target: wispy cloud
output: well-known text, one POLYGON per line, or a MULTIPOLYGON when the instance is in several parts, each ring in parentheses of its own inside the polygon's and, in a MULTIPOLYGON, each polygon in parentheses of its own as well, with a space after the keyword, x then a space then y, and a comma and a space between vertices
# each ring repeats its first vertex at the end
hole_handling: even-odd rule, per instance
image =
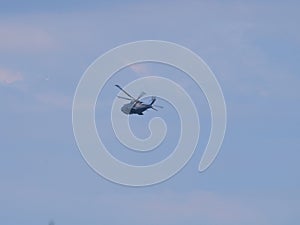
POLYGON ((41 27, 31 25, 28 23, 23 24, 20 20, 18 23, 14 22, 8 22, 4 23, 4 22, 0 23, 0 51, 17 52, 34 52, 51 49, 55 46, 54 41, 50 34, 41 27))
POLYGON ((20 72, 10 71, 12 70, 2 69, 0 67, 0 83, 5 84, 7 85, 12 84, 16 82, 21 81, 25 78, 23 76, 20 72))
POLYGON ((38 102, 49 107, 53 108, 70 109, 71 107, 72 100, 71 97, 62 94, 56 93, 43 93, 39 94, 36 94, 35 96, 38 102))
POLYGON ((150 75, 151 73, 151 72, 147 66, 146 64, 140 63, 136 63, 129 66, 129 68, 134 72, 139 75, 150 75))
POLYGON ((114 205, 118 205, 118 209, 122 208, 123 216, 135 217, 135 221, 143 222, 143 221, 147 220, 147 224, 181 224, 184 222, 190 222, 195 223, 195 221, 211 224, 251 224, 251 222, 260 221, 264 219, 260 212, 253 207, 249 202, 243 202, 238 198, 231 196, 225 196, 211 192, 197 191, 196 192, 186 193, 185 194, 172 192, 161 193, 156 195, 152 194, 140 196, 136 195, 126 196, 119 196, 115 195, 100 199, 106 201, 107 206, 111 208, 110 204, 114 205), (127 209, 129 205, 132 212, 128 212, 127 209), (143 204, 139 204, 142 199, 143 204))

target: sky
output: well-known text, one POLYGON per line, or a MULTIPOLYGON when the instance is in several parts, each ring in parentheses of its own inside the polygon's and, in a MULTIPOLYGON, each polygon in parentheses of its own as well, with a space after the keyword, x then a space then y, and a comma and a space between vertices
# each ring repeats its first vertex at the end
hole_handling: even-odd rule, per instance
POLYGON ((54 223, 58 225, 134 224, 159 225, 201 224, 205 225, 220 224, 295 225, 300 219, 300 168, 299 159, 300 141, 298 129, 300 124, 300 76, 299 62, 300 58, 299 3, 295 1, 173 1, 58 1, 44 2, 31 0, 27 1, 1 1, 0 16, 0 127, 1 146, 0 169, 0 214, 1 224, 12 225, 36 225, 54 223), (76 87, 85 71, 94 60, 109 50, 119 45, 138 40, 162 40, 176 43, 188 48, 200 56, 210 66, 222 88, 227 107, 227 130, 220 153, 214 162, 206 171, 198 173, 198 165, 209 136, 210 126, 210 112, 202 91, 182 72, 165 65, 146 63, 125 68, 114 75, 107 83, 99 96, 96 108, 96 121, 99 134, 103 135, 103 142, 111 148, 114 156, 130 163, 144 165, 167 157, 178 140, 178 116, 170 104, 159 98, 157 102, 165 108, 158 111, 149 111, 142 117, 131 117, 132 130, 143 138, 148 135, 147 124, 152 117, 161 116, 169 127, 166 142, 148 155, 138 154, 125 148, 115 138, 110 125, 110 107, 119 90, 112 86, 117 82, 123 86, 136 79, 152 75, 159 75, 172 79, 188 89, 200 115, 201 133, 196 152, 186 166, 172 178, 162 183, 146 187, 133 188, 112 183, 95 173, 84 160, 76 144, 72 126, 72 103, 76 87))

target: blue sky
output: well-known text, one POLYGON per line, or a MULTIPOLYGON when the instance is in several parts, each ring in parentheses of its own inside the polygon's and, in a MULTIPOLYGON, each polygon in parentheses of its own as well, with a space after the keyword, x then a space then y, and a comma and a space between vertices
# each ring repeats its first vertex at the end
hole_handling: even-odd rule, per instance
MULTIPOLYGON (((300 97, 299 86, 300 32, 297 25, 300 19, 298 13, 299 3, 292 1, 118 1, 105 2, 94 1, 84 4, 78 1, 53 2, 42 4, 37 1, 28 1, 21 3, 17 1, 7 1, 0 10, 0 65, 1 139, 0 176, 0 222, 7 225, 29 225, 48 224, 51 219, 58 225, 101 224, 219 224, 252 224, 263 225, 296 224, 299 220, 300 196, 299 169, 300 146, 299 131, 300 97), (203 58, 214 72, 223 90, 228 110, 228 123, 226 136, 220 153, 211 167, 203 173, 198 173, 197 167, 209 134, 209 111, 203 95, 188 78, 181 79, 183 75, 171 68, 149 64, 141 66, 142 70, 126 69, 113 77, 102 92, 108 106, 118 92, 112 85, 117 81, 122 85, 141 76, 152 74, 161 74, 167 77, 176 73, 174 79, 187 86, 193 99, 201 99, 195 104, 200 112, 201 134, 199 145, 192 159, 182 171, 162 184, 141 188, 124 187, 110 182, 97 175, 84 161, 76 145, 72 130, 71 113, 72 101, 76 86, 85 70, 96 58, 112 48, 125 43, 145 39, 156 39, 175 42, 189 48, 203 58)), ((108 127, 105 138, 106 143, 114 148, 116 156, 136 162, 159 159, 167 154, 158 152, 145 159, 128 151, 117 143, 108 127)), ((165 111, 149 112, 143 119, 131 120, 133 128, 139 130, 154 115, 162 115, 171 126, 176 114, 167 103, 160 101, 167 106, 165 111), (170 118, 165 116, 170 111, 170 118)), ((106 131, 108 111, 99 107, 96 120, 99 132, 106 131)), ((165 146, 173 146, 176 139, 176 132, 171 132, 165 146)))

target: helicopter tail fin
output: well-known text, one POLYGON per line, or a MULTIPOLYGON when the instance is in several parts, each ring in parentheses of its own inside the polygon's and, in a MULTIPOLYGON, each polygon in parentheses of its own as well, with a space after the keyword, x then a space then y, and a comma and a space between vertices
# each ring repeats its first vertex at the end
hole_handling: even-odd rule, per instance
POLYGON ((156 100, 156 97, 154 96, 153 95, 152 100, 150 104, 150 108, 151 108, 156 111, 159 111, 155 108, 153 107, 163 108, 163 106, 157 105, 153 105, 156 100))
POLYGON ((156 96, 155 98, 153 95, 152 100, 150 104, 152 106, 156 100, 156 96))

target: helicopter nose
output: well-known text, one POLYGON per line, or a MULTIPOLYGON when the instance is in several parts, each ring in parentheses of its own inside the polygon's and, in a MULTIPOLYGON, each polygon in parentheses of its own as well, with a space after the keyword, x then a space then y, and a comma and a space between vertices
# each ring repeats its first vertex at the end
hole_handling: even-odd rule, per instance
POLYGON ((121 107, 121 111, 125 113, 126 114, 130 114, 130 110, 131 110, 129 107, 123 106, 121 107))

